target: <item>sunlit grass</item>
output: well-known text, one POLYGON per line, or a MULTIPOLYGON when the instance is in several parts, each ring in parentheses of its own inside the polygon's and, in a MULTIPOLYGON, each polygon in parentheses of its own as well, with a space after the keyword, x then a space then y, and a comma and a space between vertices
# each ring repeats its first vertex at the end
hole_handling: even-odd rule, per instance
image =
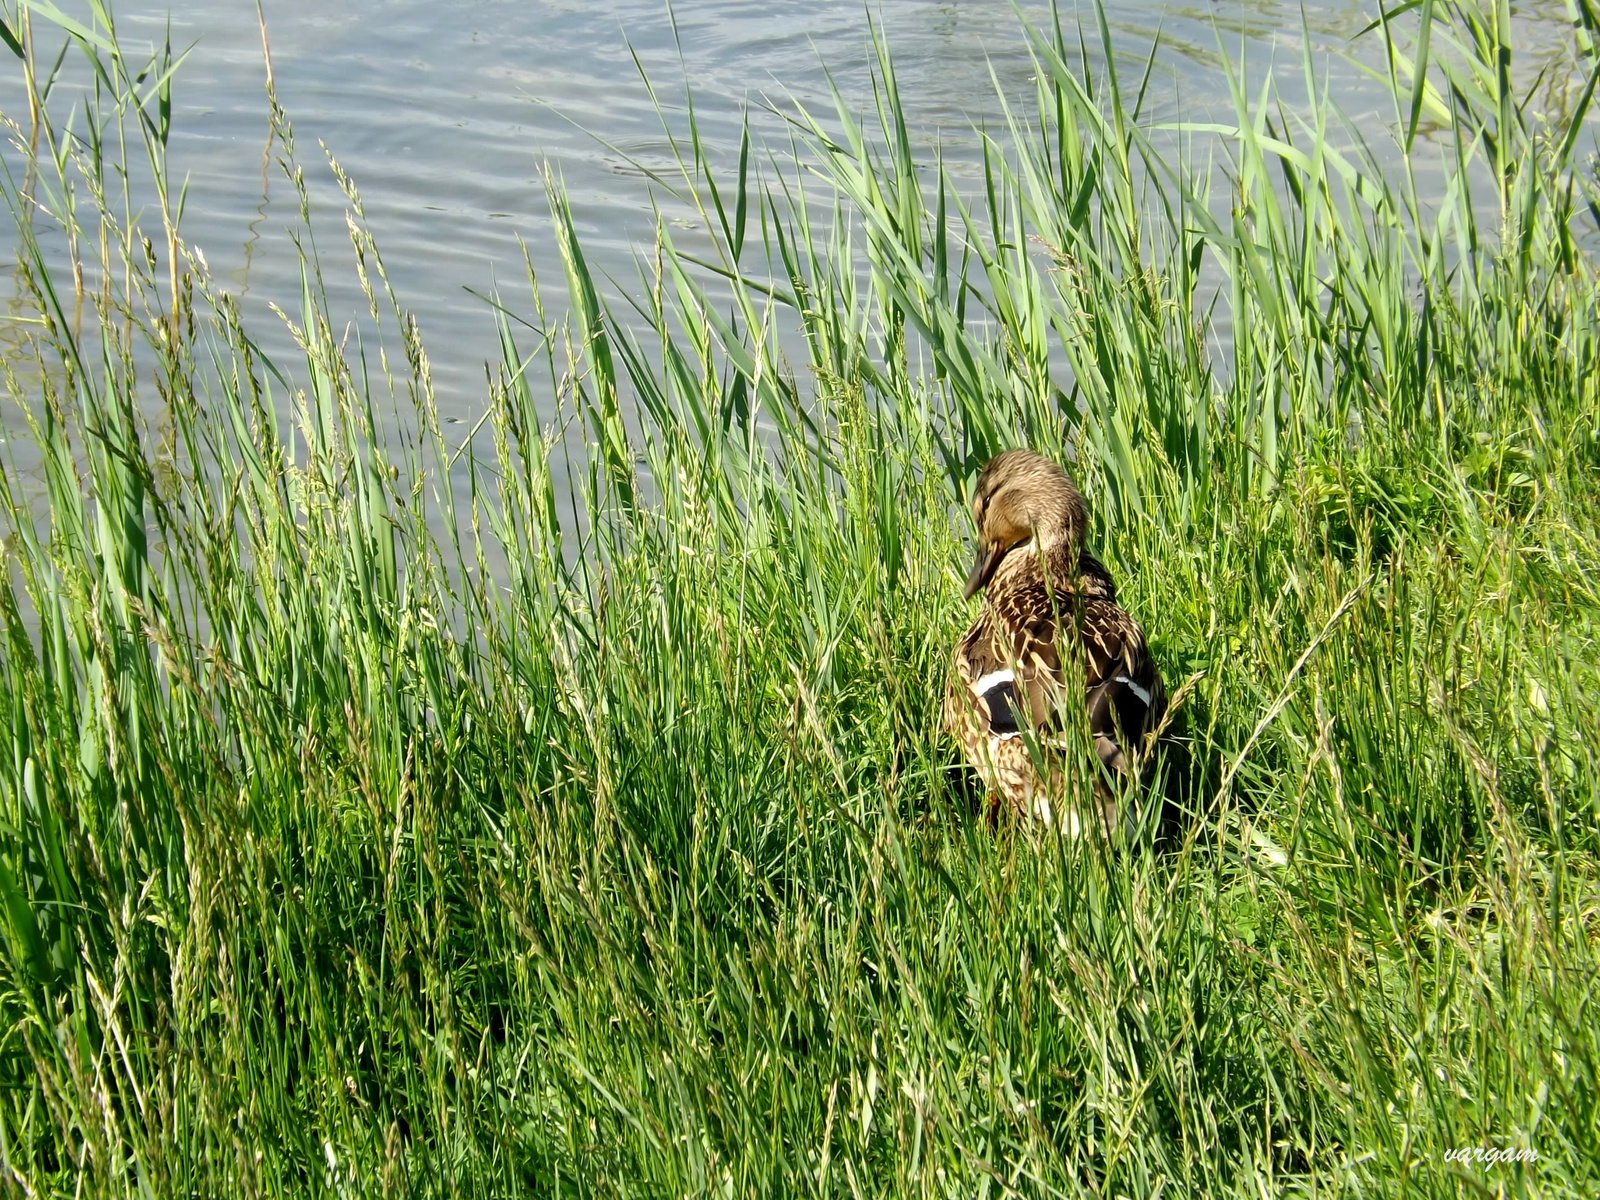
MULTIPOLYGON (((1509 13, 1429 0, 1389 24, 1397 136, 1450 167, 1443 195, 1420 195, 1406 155, 1370 156, 1307 71, 1314 108, 1292 113, 1233 78, 1234 126, 1149 131, 1100 25, 1030 31, 1039 92, 989 144, 977 196, 915 159, 884 49, 872 112, 793 113, 794 146, 752 147, 718 174, 689 124, 672 202, 698 205, 714 246, 691 262, 663 230, 625 313, 607 308, 558 190, 552 198, 568 312, 507 289, 489 420, 465 448, 440 430, 417 328, 391 295, 349 179, 350 232, 383 347, 345 343, 308 253, 294 364, 274 364, 182 239, 165 166, 173 56, 122 58, 107 12, 76 32, 33 4, 0 17, 36 102, 3 155, 29 317, 4 331, 8 409, 0 689, 11 751, 0 755, 0 1184, 9 1194, 1128 1195, 1371 1193, 1592 1195, 1600 1176, 1595 987, 1600 916, 1599 441, 1592 14, 1574 11, 1586 71, 1547 120, 1513 89, 1509 13), (948 650, 962 626, 963 487, 992 451, 1017 443, 1070 460, 1094 508, 1094 540, 1183 700, 1187 753, 1165 762, 1190 812, 1167 841, 1065 842, 979 815, 937 722, 948 650), (70 101, 52 83, 63 37, 96 81, 70 101), (1528 1147, 1531 1164, 1453 1163, 1447 1149, 1528 1147), (1177 137, 1231 163, 1220 176, 1154 149, 1177 137), (800 328, 806 360, 785 361, 779 331, 800 328)), ((286 117, 273 109, 282 166, 304 191, 286 117)))

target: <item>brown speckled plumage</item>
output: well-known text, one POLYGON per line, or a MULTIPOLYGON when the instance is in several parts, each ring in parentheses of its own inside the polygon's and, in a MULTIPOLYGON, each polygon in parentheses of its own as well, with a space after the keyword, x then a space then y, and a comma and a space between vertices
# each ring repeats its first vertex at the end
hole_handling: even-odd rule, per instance
MULTIPOLYGON (((1057 465, 1030 451, 1009 451, 993 459, 980 475, 972 507, 978 528, 978 555, 966 595, 984 588, 983 610, 958 643, 945 700, 945 723, 986 785, 1017 810, 1074 834, 1085 824, 1064 794, 1061 708, 1081 685, 1097 756, 1107 772, 1118 776, 1131 770, 1145 733, 1158 726, 1166 707, 1165 689, 1138 623, 1116 603, 1116 589, 1105 567, 1082 546, 1086 521, 1081 495, 1057 465)), ((1097 779, 1095 791, 1107 820, 1116 818, 1109 787, 1097 779)))

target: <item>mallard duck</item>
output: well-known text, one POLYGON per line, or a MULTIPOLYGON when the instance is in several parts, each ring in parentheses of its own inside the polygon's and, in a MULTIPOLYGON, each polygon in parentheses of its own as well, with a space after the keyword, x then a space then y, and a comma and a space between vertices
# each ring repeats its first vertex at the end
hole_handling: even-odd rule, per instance
POLYGON ((1064 471, 1049 459, 1027 450, 1011 450, 992 458, 979 475, 973 501, 978 543, 976 559, 962 598, 984 592, 982 611, 957 644, 945 703, 944 722, 989 790, 1020 812, 1075 836, 1084 823, 1064 795, 1062 706, 1073 702, 1080 675, 1070 660, 1079 659, 1093 747, 1106 774, 1094 789, 1109 829, 1115 826, 1116 809, 1108 782, 1131 773, 1147 732, 1158 728, 1168 705, 1163 682, 1138 623, 1116 603, 1116 588, 1106 567, 1085 548, 1086 509, 1081 494, 1064 471))

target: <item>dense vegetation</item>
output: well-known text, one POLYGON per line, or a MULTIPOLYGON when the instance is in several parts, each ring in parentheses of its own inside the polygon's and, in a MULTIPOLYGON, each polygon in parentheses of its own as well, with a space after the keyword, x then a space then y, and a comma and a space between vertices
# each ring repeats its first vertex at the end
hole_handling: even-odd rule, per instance
MULTIPOLYGON (((1309 61, 1305 112, 1235 79, 1236 125, 1152 131, 1095 15, 1083 33, 1030 30, 1038 93, 989 144, 978 196, 916 161, 885 52, 872 114, 793 112, 794 141, 714 173, 690 123, 672 192, 715 231, 715 256, 689 261, 663 229, 626 313, 606 308, 556 190, 567 316, 503 295, 503 359, 480 436, 463 449, 440 429, 416 325, 391 296, 350 180, 351 237, 385 350, 344 346, 308 252, 295 365, 271 362, 179 230, 166 173, 173 55, 129 61, 105 12, 75 26, 40 1, 0 11, 11 69, 27 73, 32 110, 10 114, 4 178, 29 309, 7 329, 0 713, 0 1192, 10 1195, 1128 1196, 1280 1193, 1593 1195, 1600 1186, 1600 677, 1600 395, 1592 10, 1575 8, 1576 78, 1524 77, 1507 6, 1421 0, 1380 24, 1401 149, 1376 157, 1342 126, 1309 61), (1189 751, 1167 763, 1190 810, 1177 836, 1063 841, 979 814, 937 720, 969 534, 961 491, 990 452, 1019 443, 1071 460, 1094 508, 1095 540, 1181 696, 1189 751), (93 85, 53 90, 63 40, 93 85), (1533 1162, 1457 1161, 1461 1148, 1531 1149, 1533 1162), (799 326, 807 359, 786 362, 778 332, 799 326)), ((282 167, 304 189, 287 119, 274 109, 282 167)))

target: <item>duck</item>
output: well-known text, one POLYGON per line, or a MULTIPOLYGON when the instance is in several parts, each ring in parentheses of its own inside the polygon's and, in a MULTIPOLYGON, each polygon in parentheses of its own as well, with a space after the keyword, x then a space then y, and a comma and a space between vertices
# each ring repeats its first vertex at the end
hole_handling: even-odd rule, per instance
POLYGON ((1147 735, 1161 730, 1168 702, 1162 678, 1139 623, 1119 605, 1110 571, 1085 546, 1087 511, 1083 497, 1067 473, 1051 459, 1030 450, 1014 448, 991 459, 978 475, 971 505, 977 532, 977 558, 963 588, 964 603, 982 591, 982 610, 956 644, 943 707, 943 722, 988 790, 993 814, 1003 802, 1029 819, 1075 837, 1094 820, 1068 797, 1067 757, 1071 752, 1069 705, 1083 703, 1096 759, 1093 793, 1105 831, 1117 828, 1117 794, 1136 774, 1147 735))

